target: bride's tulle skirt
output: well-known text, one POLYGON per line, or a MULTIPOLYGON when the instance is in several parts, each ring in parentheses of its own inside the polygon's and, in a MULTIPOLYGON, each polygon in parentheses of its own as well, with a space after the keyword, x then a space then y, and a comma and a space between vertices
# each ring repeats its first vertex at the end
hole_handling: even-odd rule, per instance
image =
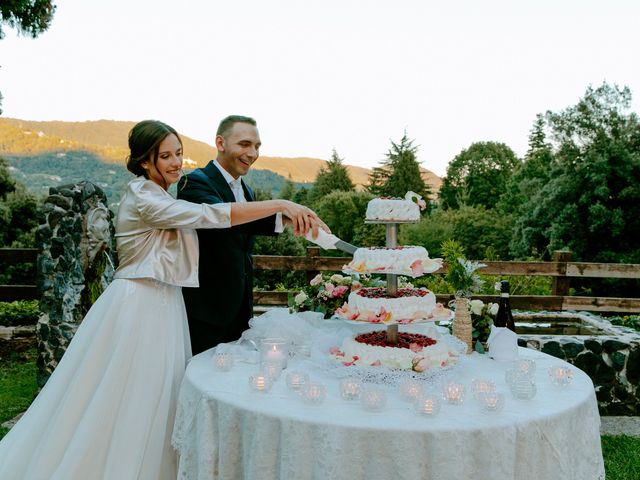
POLYGON ((176 457, 170 443, 178 389, 190 352, 186 314, 180 288, 147 279, 137 280, 116 279, 108 287, 87 314, 57 368, 24 416, 0 443, 0 480, 29 480, 148 479, 176 479, 176 457))

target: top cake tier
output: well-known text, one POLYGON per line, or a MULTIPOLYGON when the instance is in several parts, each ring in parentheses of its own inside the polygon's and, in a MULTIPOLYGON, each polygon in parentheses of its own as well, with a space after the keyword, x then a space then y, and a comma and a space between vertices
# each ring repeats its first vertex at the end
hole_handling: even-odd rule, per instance
POLYGON ((422 197, 412 192, 408 192, 404 199, 398 198, 376 198, 369 201, 366 212, 366 220, 370 222, 416 222, 420 220, 420 209, 426 207, 426 203, 422 199, 422 197))
POLYGON ((348 274, 357 273, 370 273, 395 274, 416 277, 435 272, 442 267, 442 259, 429 259, 427 250, 423 247, 417 246, 401 246, 399 247, 381 247, 359 248, 355 251, 352 261, 343 267, 343 272, 348 274))

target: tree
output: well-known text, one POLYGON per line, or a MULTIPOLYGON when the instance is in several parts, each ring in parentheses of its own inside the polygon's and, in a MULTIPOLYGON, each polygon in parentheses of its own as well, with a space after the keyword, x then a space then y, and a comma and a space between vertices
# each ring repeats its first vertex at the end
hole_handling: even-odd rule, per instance
POLYGON ((343 159, 339 157, 335 149, 332 152, 331 159, 327 162, 326 167, 322 167, 319 171, 315 179, 314 184, 308 195, 308 201, 313 203, 325 196, 334 191, 354 191, 355 187, 349 175, 347 168, 343 163, 343 159))
POLYGON ((403 197, 409 190, 421 195, 426 201, 430 194, 430 189, 421 176, 420 167, 416 155, 419 147, 413 145, 413 140, 409 140, 406 131, 399 143, 391 142, 391 146, 380 166, 374 168, 369 178, 369 185, 368 189, 373 195, 380 196, 403 197))
POLYGON ((494 208, 503 193, 514 170, 519 166, 520 162, 514 152, 506 144, 495 142, 475 142, 467 149, 458 154, 448 165, 446 175, 439 193, 440 205, 444 208, 458 208, 464 204, 472 206, 483 206, 488 209, 494 208))
MULTIPOLYGON (((51 0, 13 0, 7 1, 3 0, 0 4, 0 39, 4 38, 3 25, 7 25, 11 28, 16 28, 18 32, 35 38, 41 33, 48 29, 52 20, 56 8, 51 0)), ((0 106, 3 98, 0 92, 0 106)), ((3 112, 0 107, 0 114, 3 112)))
POLYGON ((526 256, 534 252, 550 254, 553 250, 564 248, 573 251, 575 260, 590 261, 640 263, 640 245, 637 240, 640 235, 640 187, 637 181, 640 176, 640 123, 636 114, 629 111, 631 104, 631 91, 626 87, 621 89, 605 83, 596 89, 589 87, 577 104, 558 113, 548 112, 545 117, 551 132, 554 159, 548 181, 531 198, 517 223, 512 249, 517 256, 526 256))
POLYGON ((281 190, 279 194, 279 198, 288 200, 292 200, 294 197, 296 192, 296 188, 294 183, 292 179, 290 174, 287 179, 283 185, 281 190))

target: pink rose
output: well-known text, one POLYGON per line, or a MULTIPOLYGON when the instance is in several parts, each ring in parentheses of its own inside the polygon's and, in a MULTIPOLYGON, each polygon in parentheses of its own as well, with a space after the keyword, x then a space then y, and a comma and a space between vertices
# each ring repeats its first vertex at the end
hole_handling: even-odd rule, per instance
POLYGON ((334 288, 331 293, 332 297, 337 298, 342 297, 349 289, 349 287, 342 285, 341 285, 334 288))
POLYGON ((317 274, 310 282, 310 285, 315 286, 320 284, 321 282, 322 284, 323 279, 321 274, 317 274))

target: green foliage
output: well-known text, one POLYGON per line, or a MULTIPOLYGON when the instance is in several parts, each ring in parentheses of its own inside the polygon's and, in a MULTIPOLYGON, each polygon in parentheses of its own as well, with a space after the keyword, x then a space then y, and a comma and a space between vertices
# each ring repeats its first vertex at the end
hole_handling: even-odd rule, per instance
POLYGON ((447 267, 447 271, 445 278, 448 284, 453 288, 456 297, 469 297, 474 293, 479 291, 481 286, 485 283, 478 274, 477 269, 487 266, 478 262, 466 260, 464 249, 459 243, 454 240, 448 240, 442 243, 442 251, 447 267))
POLYGON ((579 103, 559 113, 547 112, 546 119, 552 135, 554 156, 548 181, 531 196, 521 210, 522 214, 517 222, 511 249, 516 256, 523 257, 535 252, 543 253, 548 258, 553 250, 570 249, 578 261, 590 261, 636 263, 640 262, 640 245, 637 241, 640 231, 640 185, 637 181, 640 176, 640 123, 635 113, 626 113, 631 107, 631 94, 628 88, 619 89, 606 83, 596 89, 589 87, 579 103))
POLYGON ((356 228, 361 222, 364 223, 367 204, 372 197, 369 193, 352 191, 348 192, 344 191, 333 191, 319 200, 315 205, 315 211, 329 227, 334 234, 340 238, 352 244, 356 235, 356 228))
POLYGON ((35 38, 41 33, 48 29, 53 18, 56 7, 51 0, 15 0, 2 2, 0 9, 0 39, 4 38, 3 23, 18 30, 18 32, 35 38))
POLYGON ((0 325, 5 326, 36 325, 36 324, 40 314, 39 303, 37 300, 21 300, 23 301, 5 302, 0 302, 0 325))
POLYGON ((403 225, 399 235, 399 243, 406 245, 417 245, 424 246, 428 251, 431 257, 442 257, 441 246, 442 242, 449 240, 454 240, 461 245, 469 258, 497 260, 509 258, 509 244, 512 234, 514 220, 513 216, 501 213, 495 209, 489 210, 482 207, 464 206, 458 209, 437 210, 427 217, 423 217, 419 223, 403 225))
POLYGON ((326 167, 322 167, 316 176, 313 187, 309 190, 308 201, 313 204, 323 197, 335 191, 354 191, 355 187, 350 177, 347 168, 342 162, 344 162, 333 149, 331 159, 327 162, 326 167))
POLYGON ((623 435, 617 436, 601 436, 603 455, 607 480, 628 480, 640 478, 640 438, 623 435))
POLYGON ((439 193, 440 205, 444 208, 458 208, 463 205, 480 206, 490 209, 495 207, 500 197, 504 192, 514 169, 518 166, 520 162, 514 152, 506 144, 495 142, 477 142, 457 155, 448 165, 446 175, 439 193))
POLYGON ((289 200, 293 200, 293 199, 297 190, 295 184, 292 180, 290 174, 289 176, 283 185, 279 193, 278 198, 283 199, 289 200))
POLYGON ((413 145, 413 140, 409 140, 406 131, 399 143, 391 142, 391 147, 386 155, 386 159, 381 162, 381 166, 373 169, 370 179, 369 191, 376 196, 404 197, 409 190, 421 195, 426 201, 430 194, 430 189, 422 178, 416 155, 419 147, 413 145))
MULTIPOLYGON (((8 357, 0 358, 0 424, 8 421, 27 409, 35 397, 38 391, 36 376, 37 371, 36 362, 37 353, 34 348, 25 352, 19 353, 11 353, 8 357)), ((7 434, 7 429, 0 428, 0 440, 7 434)))
POLYGON ((626 315, 624 316, 617 316, 607 317, 607 320, 611 322, 613 325, 617 325, 626 327, 634 329, 640 332, 640 315, 626 315))

